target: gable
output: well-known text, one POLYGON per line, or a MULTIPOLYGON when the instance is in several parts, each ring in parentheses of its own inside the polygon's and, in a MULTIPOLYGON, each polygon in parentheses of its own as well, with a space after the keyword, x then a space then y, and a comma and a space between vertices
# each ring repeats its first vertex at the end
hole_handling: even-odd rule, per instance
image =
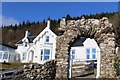
POLYGON ((99 47, 96 41, 93 39, 82 37, 80 39, 76 40, 76 41, 73 45, 72 47, 81 47, 79 46, 83 47, 81 46, 90 47, 95 47, 99 48, 99 47))
POLYGON ((98 46, 97 42, 93 39, 87 38, 84 43, 83 43, 85 47, 98 47, 98 46))
MULTIPOLYGON (((29 41, 29 43, 33 43, 33 39, 34 40, 36 36, 29 36, 31 37, 27 38, 29 41)), ((17 42, 17 44, 22 44, 24 42, 22 41, 23 39, 25 38, 21 39, 21 40, 17 42)))
POLYGON ((55 38, 58 36, 50 30, 50 29, 46 27, 37 37, 33 40, 34 44, 38 39, 39 41, 39 38, 43 37, 46 33, 49 34, 50 34, 55 38))
POLYGON ((72 47, 83 46, 85 46, 83 44, 86 39, 85 37, 80 37, 80 39, 76 40, 76 41, 73 45, 72 47))

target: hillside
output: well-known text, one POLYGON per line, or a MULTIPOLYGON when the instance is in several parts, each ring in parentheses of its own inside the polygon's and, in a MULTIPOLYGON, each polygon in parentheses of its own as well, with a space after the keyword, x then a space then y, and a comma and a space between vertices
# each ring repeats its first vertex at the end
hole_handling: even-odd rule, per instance
MULTIPOLYGON (((30 33, 31 36, 34 36, 39 34, 46 26, 46 22, 33 22, 31 23, 27 21, 28 22, 23 22, 18 25, 12 26, 13 25, 7 26, 3 26, 2 29, 2 43, 8 45, 13 46, 11 47, 15 47, 16 42, 17 42, 24 37, 26 29, 27 30, 28 29, 30 33)), ((54 25, 53 24, 53 23, 57 23, 57 22, 53 20, 52 22, 51 20, 51 28, 55 33, 56 31, 57 25, 54 25), (53 29, 52 25, 55 27, 53 29)))
MULTIPOLYGON (((11 47, 15 47, 15 43, 24 37, 25 31, 28 29, 30 31, 30 35, 33 36, 33 35, 37 35, 44 29, 46 25, 46 21, 44 20, 41 22, 33 22, 25 21, 21 23, 18 25, 17 24, 13 26, 14 25, 6 26, 2 26, 2 43, 8 45, 13 46, 11 47)), ((116 37, 117 41, 117 45, 120 45, 120 18, 119 20, 120 16, 120 13, 116 12, 112 12, 114 13, 104 13, 98 14, 88 15, 84 15, 78 17, 79 16, 75 17, 71 17, 68 13, 68 16, 67 14, 65 18, 67 19, 65 20, 74 20, 81 19, 82 16, 83 16, 87 19, 90 18, 94 18, 99 19, 103 17, 108 17, 110 22, 113 24, 113 27, 117 36, 116 37)), ((58 35, 59 35, 59 31, 58 31, 60 20, 61 19, 56 20, 52 20, 51 18, 51 30, 58 35)))

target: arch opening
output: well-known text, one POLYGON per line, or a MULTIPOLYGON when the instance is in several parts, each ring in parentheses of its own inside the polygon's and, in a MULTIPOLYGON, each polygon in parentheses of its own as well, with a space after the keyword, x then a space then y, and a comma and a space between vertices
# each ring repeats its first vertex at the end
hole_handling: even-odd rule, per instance
POLYGON ((34 55, 34 51, 32 50, 30 50, 28 54, 28 60, 30 63, 33 62, 34 55))
POLYGON ((101 52, 100 59, 100 66, 99 64, 100 70, 99 77, 110 78, 114 78, 116 75, 115 69, 113 65, 114 65, 115 55, 115 36, 114 31, 112 27, 112 24, 108 22, 108 19, 107 19, 103 17, 103 18, 99 20, 99 24, 97 25, 94 24, 90 25, 86 24, 79 26, 72 26, 74 25, 67 27, 65 28, 67 28, 62 36, 58 36, 57 39, 56 54, 55 58, 56 57, 58 67, 57 65, 56 76, 56 78, 69 78, 69 71, 70 53, 71 47, 72 47, 74 43, 75 45, 76 40, 80 39, 80 37, 84 36, 88 38, 94 38, 97 43, 100 49, 100 54, 101 52), (87 25, 87 29, 86 27, 87 25), (105 23, 106 22, 108 23, 105 23))

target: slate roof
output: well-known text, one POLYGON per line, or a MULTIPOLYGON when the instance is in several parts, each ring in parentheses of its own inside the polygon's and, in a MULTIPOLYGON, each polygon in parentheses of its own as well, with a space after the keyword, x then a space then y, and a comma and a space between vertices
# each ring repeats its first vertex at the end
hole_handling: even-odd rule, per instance
MULTIPOLYGON (((33 40, 37 37, 35 36, 31 36, 28 38, 29 42, 29 43, 33 43, 33 40)), ((21 40, 16 43, 18 44, 22 44, 23 43, 22 40, 21 38, 21 40)))
POLYGON ((10 46, 3 44, 0 43, 0 50, 5 51, 15 50, 14 49, 14 48, 10 46))
POLYGON ((80 39, 76 40, 76 41, 73 45, 72 47, 83 46, 84 41, 88 38, 82 37, 80 39))

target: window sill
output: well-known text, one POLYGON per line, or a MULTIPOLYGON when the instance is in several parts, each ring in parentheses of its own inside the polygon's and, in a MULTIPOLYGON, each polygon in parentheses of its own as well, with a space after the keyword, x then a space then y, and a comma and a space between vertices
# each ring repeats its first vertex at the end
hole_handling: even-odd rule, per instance
POLYGON ((53 43, 46 42, 43 44, 52 45, 53 45, 53 43))

